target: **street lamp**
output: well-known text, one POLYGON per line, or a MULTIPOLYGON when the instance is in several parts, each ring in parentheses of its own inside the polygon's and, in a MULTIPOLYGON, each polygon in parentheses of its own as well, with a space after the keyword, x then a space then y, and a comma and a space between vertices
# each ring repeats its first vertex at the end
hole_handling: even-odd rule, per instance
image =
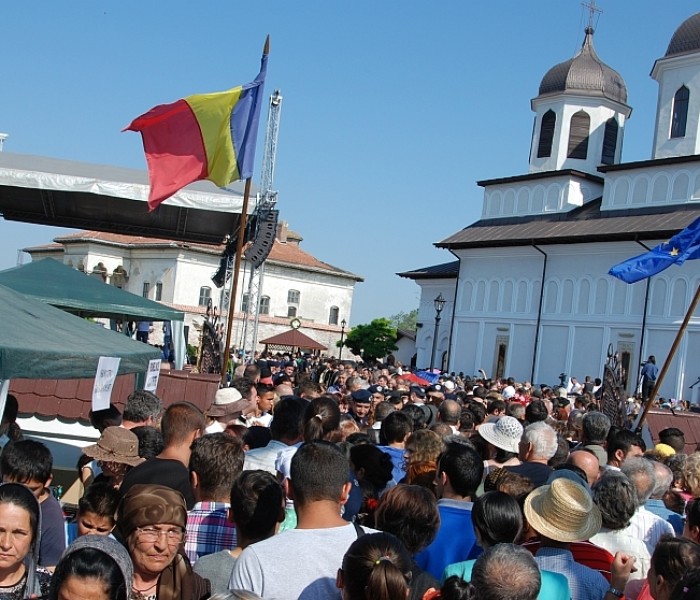
POLYGON ((345 330, 347 323, 345 319, 342 319, 340 324, 341 326, 340 346, 339 355, 339 360, 342 359, 343 342, 344 338, 345 330))
POLYGON ((434 305, 436 313, 435 320, 435 325, 433 342, 431 355, 430 370, 432 371, 434 367, 435 353, 436 353, 438 332, 439 330, 439 325, 441 317, 441 313, 444 307, 446 301, 441 292, 434 300, 434 305))

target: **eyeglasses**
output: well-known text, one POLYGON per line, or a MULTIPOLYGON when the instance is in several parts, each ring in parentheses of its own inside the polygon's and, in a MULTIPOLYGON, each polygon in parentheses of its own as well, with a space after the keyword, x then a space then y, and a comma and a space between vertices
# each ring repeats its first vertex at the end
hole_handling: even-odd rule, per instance
POLYGON ((163 535, 165 535, 167 542, 172 545, 181 543, 185 537, 185 532, 181 529, 162 530, 150 527, 137 527, 136 530, 138 535, 139 541, 150 543, 154 543, 163 535))

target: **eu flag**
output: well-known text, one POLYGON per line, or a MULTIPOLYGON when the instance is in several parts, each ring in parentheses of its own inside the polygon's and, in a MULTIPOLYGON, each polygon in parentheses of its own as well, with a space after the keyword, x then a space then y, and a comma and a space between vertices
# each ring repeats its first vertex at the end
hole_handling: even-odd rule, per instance
POLYGON ((655 247, 648 252, 629 259, 612 267, 608 273, 627 283, 633 283, 649 277, 662 271, 674 264, 681 265, 687 260, 700 259, 700 217, 688 226, 665 242, 655 247))

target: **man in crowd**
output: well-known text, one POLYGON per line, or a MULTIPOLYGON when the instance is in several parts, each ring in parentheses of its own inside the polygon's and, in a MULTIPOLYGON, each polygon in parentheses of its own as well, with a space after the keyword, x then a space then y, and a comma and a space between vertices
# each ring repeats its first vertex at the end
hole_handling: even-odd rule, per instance
POLYGON ((264 597, 279 600, 314 600, 341 599, 340 591, 336 587, 336 575, 345 553, 352 542, 365 532, 362 528, 346 522, 341 515, 342 508, 347 501, 351 486, 346 457, 333 444, 318 441, 302 444, 291 461, 290 478, 286 482, 288 497, 293 500, 297 517, 297 528, 249 546, 242 552, 234 567, 229 585, 229 589, 245 589, 264 597))
POLYGON ((436 489, 439 500, 440 526, 436 538, 427 548, 416 555, 416 562, 420 568, 432 574, 436 579, 440 579, 445 568, 450 564, 471 558, 476 546, 476 540, 472 524, 471 515, 475 493, 483 478, 484 466, 480 456, 469 443, 454 440, 447 443, 446 448, 438 459, 436 477, 436 489))
POLYGON ((170 405, 165 412, 161 424, 164 445, 164 449, 157 457, 150 459, 131 469, 125 476, 120 489, 124 496, 134 484, 158 484, 180 491, 186 500, 188 510, 194 506, 195 500, 190 481, 189 466, 192 442, 201 436, 205 426, 205 418, 200 409, 188 402, 181 402, 170 405))
POLYGON ((138 426, 157 426, 162 412, 162 402, 156 395, 151 392, 144 390, 136 390, 129 395, 125 404, 122 416, 122 427, 132 429, 138 426))
POLYGON ((507 466, 507 470, 530 479, 536 487, 544 485, 547 481, 553 469, 548 464, 549 459, 556 453, 558 446, 557 436, 554 429, 541 420, 527 426, 523 432, 519 445, 519 456, 522 463, 516 466, 507 466))
POLYGON ((242 440, 221 432, 206 435, 195 440, 192 445, 189 464, 192 486, 196 502, 194 506, 188 513, 186 532, 185 551, 192 565, 201 557, 226 549, 230 550, 236 546, 236 534, 235 525, 228 520, 230 492, 234 481, 242 471, 244 456, 242 440))

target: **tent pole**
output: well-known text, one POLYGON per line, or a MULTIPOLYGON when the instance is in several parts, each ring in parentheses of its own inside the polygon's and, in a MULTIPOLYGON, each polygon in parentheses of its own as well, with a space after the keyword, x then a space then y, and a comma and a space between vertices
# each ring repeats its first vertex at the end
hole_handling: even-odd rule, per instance
POLYGON ((246 178, 243 203, 240 221, 235 260, 232 286, 229 300, 226 339, 222 360, 221 375, 221 386, 225 385, 229 358, 234 316, 234 312, 238 286, 239 274, 244 243, 248 206, 251 184, 251 178, 246 178))
POLYGON ((646 417, 665 377, 689 322, 700 300, 700 283, 699 283, 694 296, 687 311, 684 319, 677 333, 671 348, 658 376, 640 417, 635 431, 638 435, 641 433, 646 417))

